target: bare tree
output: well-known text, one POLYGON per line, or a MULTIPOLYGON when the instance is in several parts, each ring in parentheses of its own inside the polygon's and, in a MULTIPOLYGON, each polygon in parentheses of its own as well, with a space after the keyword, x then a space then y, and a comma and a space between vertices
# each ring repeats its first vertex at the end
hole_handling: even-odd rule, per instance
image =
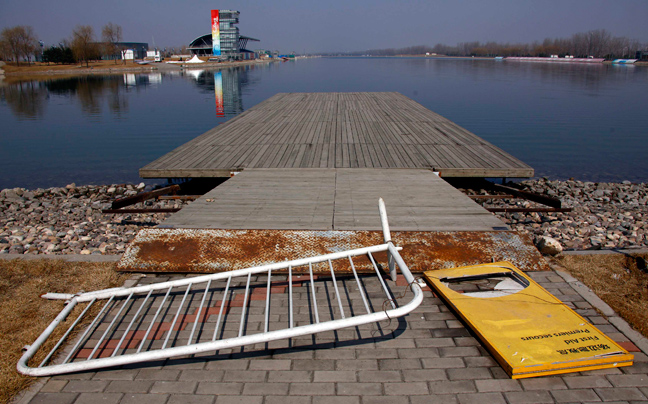
MULTIPOLYGON (((111 22, 102 27, 102 39, 104 43, 106 54, 113 55, 117 54, 119 50, 117 43, 122 41, 122 28, 118 25, 111 22)), ((117 63, 117 59, 115 59, 115 64, 117 63)))
POLYGON ((18 65, 19 65, 21 57, 27 58, 29 65, 30 56, 37 50, 38 46, 36 38, 32 27, 28 26, 17 26, 12 28, 5 28, 0 34, 1 49, 11 57, 14 58, 18 65))
POLYGON ((71 47, 77 60, 82 62, 85 61, 87 67, 89 65, 89 59, 97 57, 97 47, 94 38, 94 32, 91 26, 78 25, 72 32, 72 38, 71 47))

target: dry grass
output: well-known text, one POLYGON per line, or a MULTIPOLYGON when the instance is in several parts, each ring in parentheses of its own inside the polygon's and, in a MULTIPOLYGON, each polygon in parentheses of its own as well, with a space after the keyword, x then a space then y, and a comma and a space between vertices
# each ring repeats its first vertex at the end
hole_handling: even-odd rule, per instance
POLYGON ((646 259, 648 254, 627 255, 621 254, 606 254, 602 255, 584 255, 579 256, 571 255, 563 256, 557 259, 558 263, 564 267, 568 272, 586 285, 638 331, 648 338, 648 275, 640 270, 637 265, 637 257, 646 259))
POLYGON ((88 67, 84 64, 50 64, 37 62, 30 65, 22 62, 19 66, 14 62, 7 63, 3 68, 6 73, 24 73, 31 74, 39 72, 57 71, 78 70, 90 68, 97 69, 118 69, 140 67, 140 65, 129 60, 125 65, 122 61, 117 61, 119 62, 104 60, 106 61, 96 61, 90 62, 88 67))
MULTIPOLYGON (((48 292, 75 293, 83 290, 88 291, 122 285, 127 276, 114 272, 115 263, 87 263, 67 262, 56 260, 0 260, 0 326, 0 403, 7 403, 19 392, 33 383, 35 379, 17 373, 16 365, 22 353, 21 348, 33 342, 62 309, 63 301, 49 301, 39 296, 48 292)), ((58 339, 53 336, 48 340, 50 347, 41 350, 41 360, 58 339)))

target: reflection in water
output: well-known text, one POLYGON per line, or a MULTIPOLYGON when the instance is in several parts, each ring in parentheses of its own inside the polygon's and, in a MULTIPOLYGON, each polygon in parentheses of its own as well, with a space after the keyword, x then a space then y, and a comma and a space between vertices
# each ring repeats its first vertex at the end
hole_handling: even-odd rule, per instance
POLYGON ((249 84, 248 75, 249 67, 238 67, 236 68, 229 68, 216 71, 195 70, 191 69, 187 70, 185 74, 193 78, 195 83, 201 90, 206 91, 213 92, 215 96, 216 112, 216 117, 232 117, 237 115, 244 111, 241 92, 243 87, 249 84))
POLYGON ((48 97, 48 93, 41 82, 22 82, 18 84, 0 87, 0 93, 3 99, 19 119, 33 119, 42 117, 45 110, 46 101, 48 97))

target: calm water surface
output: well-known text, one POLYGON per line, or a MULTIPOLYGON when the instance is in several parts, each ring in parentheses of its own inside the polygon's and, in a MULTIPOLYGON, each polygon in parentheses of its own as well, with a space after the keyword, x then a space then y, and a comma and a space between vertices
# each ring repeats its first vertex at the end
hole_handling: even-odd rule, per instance
POLYGON ((559 179, 572 178, 595 181, 648 182, 648 67, 593 65, 558 65, 539 63, 500 62, 488 60, 324 58, 228 69, 223 71, 193 70, 172 73, 132 74, 28 82, 0 86, 0 188, 19 186, 29 188, 85 184, 139 182, 138 169, 167 152, 279 92, 298 92, 397 91, 448 118, 536 168, 536 175, 559 179))

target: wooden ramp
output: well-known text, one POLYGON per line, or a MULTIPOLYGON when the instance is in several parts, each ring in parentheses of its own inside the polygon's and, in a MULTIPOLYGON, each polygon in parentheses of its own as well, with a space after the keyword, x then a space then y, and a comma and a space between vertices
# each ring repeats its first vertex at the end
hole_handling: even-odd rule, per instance
POLYGON ((504 223, 429 170, 407 169, 249 169, 233 177, 166 220, 158 227, 177 228, 320 230, 380 230, 380 221, 377 208, 378 199, 382 197, 386 202, 393 231, 488 231, 509 229, 504 223))
POLYGON ((534 172, 531 167, 472 133, 399 93, 282 93, 276 95, 152 162, 139 170, 142 178, 229 177, 231 172, 254 168, 405 168, 436 169, 445 177, 532 177, 534 172))

